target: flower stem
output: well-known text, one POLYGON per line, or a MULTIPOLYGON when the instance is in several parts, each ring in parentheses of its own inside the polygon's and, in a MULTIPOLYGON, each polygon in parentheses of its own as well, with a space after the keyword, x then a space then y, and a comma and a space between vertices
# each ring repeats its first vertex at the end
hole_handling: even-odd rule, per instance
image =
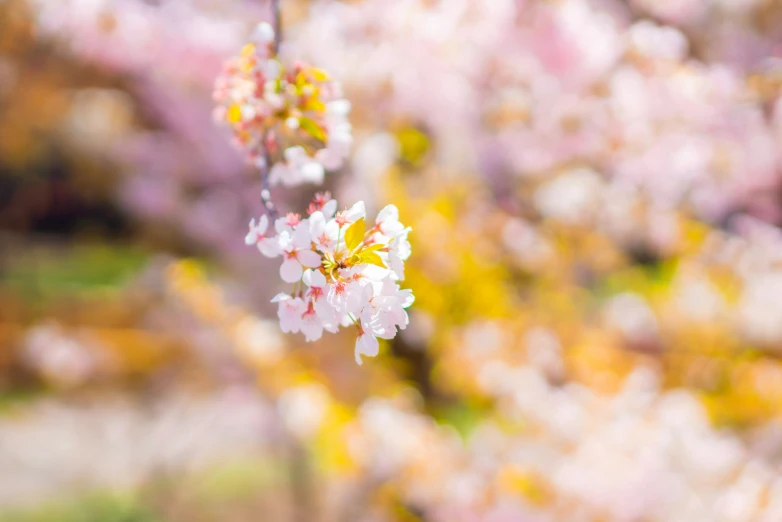
MULTIPOLYGON (((261 170, 261 178, 262 184, 261 199, 267 213, 272 220, 278 219, 278 212, 271 198, 271 194, 269 188, 269 177, 271 165, 271 159, 270 154, 266 145, 266 137, 265 135, 263 140, 264 146, 264 166, 261 170)), ((278 55, 282 37, 282 26, 280 6, 280 0, 271 0, 271 4, 273 21, 273 27, 275 36, 274 47, 274 54, 278 55)))

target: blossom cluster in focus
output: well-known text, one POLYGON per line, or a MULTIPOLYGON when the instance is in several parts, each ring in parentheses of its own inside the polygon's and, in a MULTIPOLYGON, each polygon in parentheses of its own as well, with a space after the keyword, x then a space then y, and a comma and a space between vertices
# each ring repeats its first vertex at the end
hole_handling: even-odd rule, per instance
POLYGON ((337 212, 337 202, 326 193, 317 195, 308 209, 309 218, 302 218, 300 214, 289 213, 271 223, 265 214, 257 223, 253 220, 245 240, 246 244, 253 245, 266 257, 282 257, 280 275, 284 282, 294 284, 291 292, 278 294, 272 301, 278 303, 278 314, 282 330, 287 333, 303 332, 307 341, 319 340, 324 330, 334 333, 342 326, 354 325, 358 333, 355 348, 356 362, 361 365, 361 355, 376 356, 379 350, 378 338, 391 339, 408 324, 407 309, 415 299, 411 290, 402 290, 397 282, 404 278, 404 262, 412 252, 407 237, 411 229, 401 224, 397 208, 390 204, 380 211, 373 225, 367 226, 364 202, 358 202, 348 209, 337 212))
POLYGON ((306 183, 322 183, 326 170, 340 169, 352 143, 351 126, 347 119, 351 106, 342 96, 339 84, 331 80, 326 71, 301 63, 284 65, 275 51, 275 32, 269 24, 261 23, 253 35, 254 42, 244 46, 239 55, 228 62, 215 84, 214 98, 218 105, 214 118, 231 126, 236 144, 247 153, 250 161, 259 168, 270 168, 270 183, 290 186, 306 183))

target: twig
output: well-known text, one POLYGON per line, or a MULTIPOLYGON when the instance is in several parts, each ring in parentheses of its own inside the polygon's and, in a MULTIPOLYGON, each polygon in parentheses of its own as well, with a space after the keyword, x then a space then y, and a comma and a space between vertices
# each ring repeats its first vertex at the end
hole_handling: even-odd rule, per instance
POLYGON ((282 39, 282 32, 281 13, 279 5, 279 0, 272 0, 273 20, 274 31, 275 35, 274 50, 275 54, 279 53, 280 44, 282 39))
POLYGON ((276 220, 278 217, 278 213, 276 207, 272 201, 269 186, 269 179, 271 160, 268 150, 265 150, 264 160, 264 164, 261 168, 261 180, 262 184, 261 193, 261 200, 267 213, 272 220, 276 220))
MULTIPOLYGON (((264 145, 264 164, 261 170, 261 178, 262 184, 261 199, 267 213, 272 220, 278 219, 278 212, 272 200, 269 185, 269 177, 271 165, 271 159, 270 154, 266 145, 266 138, 265 135, 263 141, 264 145)), ((279 52, 282 37, 282 29, 280 5, 280 0, 271 0, 274 33, 275 37, 274 46, 274 52, 276 56, 279 52)))

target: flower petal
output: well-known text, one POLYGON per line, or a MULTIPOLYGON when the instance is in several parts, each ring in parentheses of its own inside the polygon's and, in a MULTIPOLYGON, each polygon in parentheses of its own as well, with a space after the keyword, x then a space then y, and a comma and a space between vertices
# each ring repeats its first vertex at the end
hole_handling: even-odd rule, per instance
POLYGON ((312 287, 320 287, 322 288, 326 286, 326 280, 324 275, 319 271, 309 269, 304 272, 303 280, 307 286, 312 287))
POLYGON ((259 219, 257 230, 259 234, 264 234, 267 230, 269 224, 269 220, 267 215, 263 214, 259 219))
POLYGON ((337 200, 333 199, 325 203, 322 210, 324 217, 331 219, 335 214, 337 209, 337 204, 338 206, 337 200))
POLYGON ((304 333, 306 342, 311 342, 316 341, 322 337, 323 329, 323 325, 318 317, 314 315, 305 315, 301 323, 301 331, 304 333))
POLYGON ((297 253, 297 257, 300 264, 306 267, 312 268, 316 268, 320 266, 322 261, 321 256, 317 253, 311 250, 302 250, 297 253))
POLYGON ((324 180, 325 170, 322 164, 315 161, 311 161, 302 165, 299 170, 302 178, 304 181, 317 184, 322 184, 324 180))
POLYGON ((366 212, 365 209, 365 205, 363 201, 358 201, 347 211, 347 215, 349 222, 354 222, 364 217, 366 212))
POLYGON ((311 244, 311 239, 309 227, 309 223, 303 222, 297 226, 293 233, 293 244, 296 248, 301 249, 309 249, 311 244))
POLYGON ((264 237, 258 242, 257 246, 260 252, 266 257, 272 258, 276 257, 281 254, 281 249, 278 240, 275 238, 268 238, 264 237))
POLYGON ((245 244, 250 246, 256 243, 258 236, 258 229, 255 224, 255 219, 252 219, 249 224, 249 230, 245 238, 245 244))
POLYGON ((284 261, 280 267, 280 275, 283 280, 288 283, 294 283, 300 281, 303 271, 302 266, 296 258, 289 258, 284 261))
POLYGON ((292 298, 289 294, 283 293, 279 293, 270 301, 274 303, 278 302, 289 300, 292 298))
POLYGON ((380 224, 390 220, 394 221, 398 221, 399 215, 397 207, 393 204, 389 204, 380 211, 377 216, 376 220, 376 224, 380 224))
POLYGON ((362 365, 361 355, 373 357, 379 354, 379 344, 376 338, 369 334, 364 333, 357 337, 355 348, 355 359, 358 365, 362 365))
POLYGON ((326 222, 324 214, 320 211, 316 211, 311 214, 309 221, 309 226, 310 234, 312 238, 318 238, 325 232, 326 222))

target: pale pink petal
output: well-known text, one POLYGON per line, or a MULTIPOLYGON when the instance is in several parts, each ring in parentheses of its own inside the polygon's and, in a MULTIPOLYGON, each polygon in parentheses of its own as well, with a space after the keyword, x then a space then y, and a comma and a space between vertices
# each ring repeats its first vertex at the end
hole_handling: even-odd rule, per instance
POLYGON ((277 233, 280 234, 289 230, 287 223, 287 219, 284 215, 283 217, 277 218, 274 223, 274 226, 277 233))
POLYGON ((319 318, 313 314, 305 315, 301 323, 301 330, 305 335, 305 340, 308 342, 316 341, 322 337, 323 330, 323 326, 319 318))
POLYGON ((276 238, 263 238, 258 242, 257 246, 260 252, 266 257, 272 258, 276 257, 281 254, 281 249, 279 243, 276 238))
POLYGON ((294 283, 299 281, 302 275, 302 266, 296 258, 289 258, 283 262, 280 268, 280 275, 283 280, 288 283, 294 283))
POLYGON ((376 338, 369 334, 364 333, 357 337, 355 348, 355 359, 358 365, 362 365, 361 355, 373 357, 378 355, 379 351, 379 344, 376 338))
POLYGON ((310 287, 320 287, 322 288, 326 286, 326 280, 324 275, 319 271, 311 270, 309 269, 304 272, 303 281, 310 287))
POLYGON ((269 222, 267 215, 263 214, 260 218, 258 223, 257 230, 260 235, 265 234, 268 228, 269 222))
POLYGON ((383 208, 378 214, 376 220, 376 225, 390 220, 394 221, 398 221, 399 217, 398 209, 395 205, 391 204, 383 208))
POLYGON ((301 249, 308 249, 311 243, 311 239, 309 227, 309 223, 304 222, 297 226, 293 233, 293 243, 296 248, 301 249))
POLYGON ((279 293, 273 298, 272 298, 271 302, 275 303, 277 302, 289 300, 292 298, 289 294, 283 293, 279 293))
POLYGON ((357 221, 365 216, 365 205, 363 201, 359 201, 352 206, 347 212, 348 221, 353 222, 357 221))
POLYGON ((322 261, 321 256, 317 253, 311 250, 302 250, 298 252, 297 257, 300 264, 306 267, 313 268, 319 267, 322 261))
POLYGON ((299 170, 304 181, 317 184, 323 183, 325 173, 323 165, 314 161, 303 164, 299 170))
POLYGON ((249 230, 245 238, 245 244, 249 246, 255 244, 257 240, 258 236, 258 230, 255 224, 255 220, 253 218, 249 224, 249 230))
POLYGON ((312 238, 318 238, 325 232, 326 222, 324 215, 321 211, 313 212, 309 219, 309 224, 310 234, 312 238))
POLYGON ((325 217, 330 219, 335 215, 337 208, 338 203, 334 198, 325 203, 322 209, 322 212, 325 217))

